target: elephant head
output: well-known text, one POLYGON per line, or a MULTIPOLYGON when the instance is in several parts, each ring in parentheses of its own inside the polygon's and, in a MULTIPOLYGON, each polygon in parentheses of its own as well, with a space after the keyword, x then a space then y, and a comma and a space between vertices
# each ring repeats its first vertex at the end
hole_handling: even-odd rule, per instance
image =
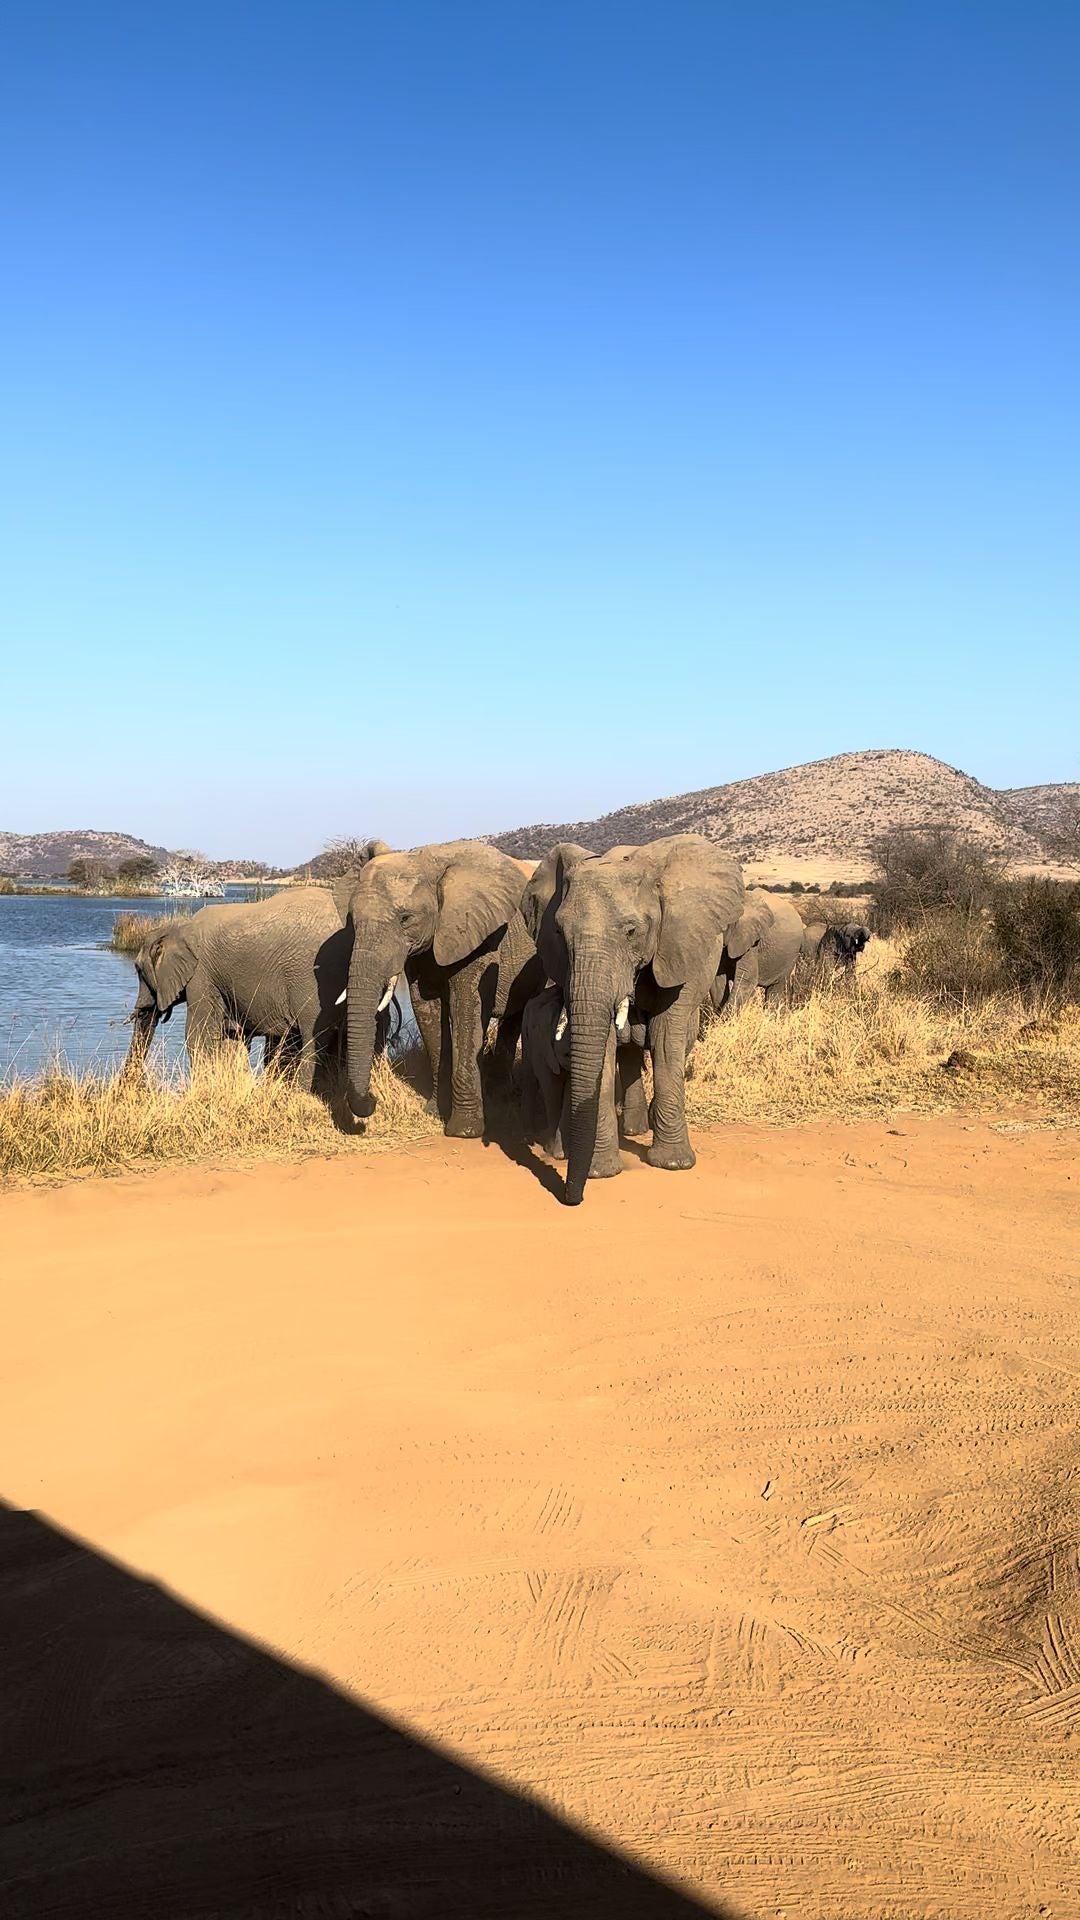
POLYGON ((667 837, 639 847, 618 847, 592 859, 577 849, 556 848, 537 872, 547 866, 554 900, 556 886, 562 891, 557 905, 542 907, 541 917, 550 910, 553 939, 562 950, 552 954, 565 974, 571 1041, 571 1111, 566 1193, 567 1204, 580 1203, 594 1150, 606 1058, 617 1029, 622 1029, 640 977, 648 968, 659 1006, 670 1006, 685 986, 694 1011, 715 975, 724 943, 743 912, 743 880, 736 860, 699 835, 667 837))
POLYGON ((592 859, 589 850, 575 843, 557 843, 534 868, 524 888, 521 901, 521 912, 548 978, 566 991, 568 983, 566 946, 555 920, 570 873, 579 861, 592 859))
POLYGON ((842 926, 827 928, 821 942, 820 951, 824 963, 853 975, 859 953, 863 951, 871 937, 870 929, 860 923, 848 923, 842 926))
POLYGON ((353 939, 347 994, 348 1103, 354 1118, 365 1118, 373 1111, 370 1078, 378 1014, 390 1001, 409 957, 431 950, 436 965, 450 970, 468 959, 504 928, 520 905, 524 876, 512 859, 478 840, 425 846, 407 853, 383 853, 371 858, 356 877, 347 911, 353 939))
POLYGON ((124 1071, 133 1073, 141 1067, 159 1021, 169 1019, 174 1006, 182 1000, 199 959, 197 936, 186 921, 178 921, 146 941, 134 957, 139 991, 132 1016, 133 1032, 124 1071))
POLYGON ((768 896, 763 889, 754 888, 747 891, 744 897, 744 909, 737 923, 729 932, 725 942, 725 953, 733 960, 740 960, 755 946, 759 945, 773 925, 773 915, 768 896))

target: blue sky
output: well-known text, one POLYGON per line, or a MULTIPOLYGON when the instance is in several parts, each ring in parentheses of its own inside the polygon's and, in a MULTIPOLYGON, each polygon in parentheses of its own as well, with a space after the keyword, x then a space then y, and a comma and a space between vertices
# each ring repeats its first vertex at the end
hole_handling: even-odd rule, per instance
POLYGON ((1061 0, 737 5, 725 0, 346 0, 36 3, 6 12, 0 73, 1 615, 6 645, 0 827, 119 826, 157 841, 292 862, 336 832, 375 831, 398 843, 566 818, 863 746, 918 746, 1002 786, 1080 775, 1077 623, 1080 11, 1061 0))

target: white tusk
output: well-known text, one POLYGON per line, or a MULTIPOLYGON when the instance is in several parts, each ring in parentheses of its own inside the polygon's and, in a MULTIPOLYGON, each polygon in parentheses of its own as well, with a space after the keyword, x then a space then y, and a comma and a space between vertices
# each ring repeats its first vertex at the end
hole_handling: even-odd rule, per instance
POLYGON ((377 1011, 382 1012, 387 1008, 393 998, 397 982, 398 975, 396 974, 390 978, 383 996, 379 1003, 377 1011))
POLYGON ((339 1006, 346 1002, 347 994, 347 988, 344 988, 334 1004, 339 1006))
POLYGON ((566 1031, 568 1023, 568 1013, 565 1005, 561 1010, 555 1031, 555 1040, 560 1042, 566 1031))
POLYGON ((625 1028, 628 1019, 629 1003, 629 998, 625 997, 615 1009, 615 1027, 620 1030, 625 1028))

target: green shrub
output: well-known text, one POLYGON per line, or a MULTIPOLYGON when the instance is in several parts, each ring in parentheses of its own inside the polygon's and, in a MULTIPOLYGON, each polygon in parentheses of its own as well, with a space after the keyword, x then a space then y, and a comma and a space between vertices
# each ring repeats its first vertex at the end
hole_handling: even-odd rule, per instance
POLYGON ((1000 884, 993 899, 992 922, 1002 969, 1007 981, 1025 995, 1035 993, 1055 1001, 1080 998, 1080 885, 1064 884, 1042 877, 1000 884))
POLYGON ((967 915, 947 907, 927 915, 905 944, 899 970, 901 984, 910 992, 961 1008, 1003 989, 1006 983, 992 923, 982 911, 967 915))

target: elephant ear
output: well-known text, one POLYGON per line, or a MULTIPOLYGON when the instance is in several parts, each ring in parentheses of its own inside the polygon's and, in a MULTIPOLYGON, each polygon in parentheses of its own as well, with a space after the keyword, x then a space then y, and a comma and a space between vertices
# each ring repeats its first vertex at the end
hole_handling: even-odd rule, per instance
POLYGON ((177 1002, 185 991, 200 957, 187 930, 169 929, 152 943, 149 950, 149 957, 153 972, 153 982, 159 1011, 164 1014, 177 1002))
POLYGON ((521 902, 521 911, 531 938, 537 941, 546 911, 553 901, 556 909, 561 902, 568 874, 581 859, 591 857, 587 850, 575 843, 556 843, 537 865, 525 885, 521 902))
POLYGON ((657 985, 663 989, 679 986, 700 969, 704 953, 710 948, 721 949, 732 928, 738 923, 744 908, 744 890, 741 869, 733 857, 699 835, 673 837, 659 873, 661 923, 652 965, 657 985))
POLYGON ((767 895, 760 888, 746 891, 743 911, 735 926, 729 931, 725 944, 728 955, 736 960, 744 957, 751 947, 758 945, 772 926, 774 917, 767 895))
POLYGON ((438 909, 433 947, 435 962, 444 967, 456 966, 485 943, 520 908, 524 876, 509 857, 482 843, 472 843, 453 855, 437 883, 438 909))

